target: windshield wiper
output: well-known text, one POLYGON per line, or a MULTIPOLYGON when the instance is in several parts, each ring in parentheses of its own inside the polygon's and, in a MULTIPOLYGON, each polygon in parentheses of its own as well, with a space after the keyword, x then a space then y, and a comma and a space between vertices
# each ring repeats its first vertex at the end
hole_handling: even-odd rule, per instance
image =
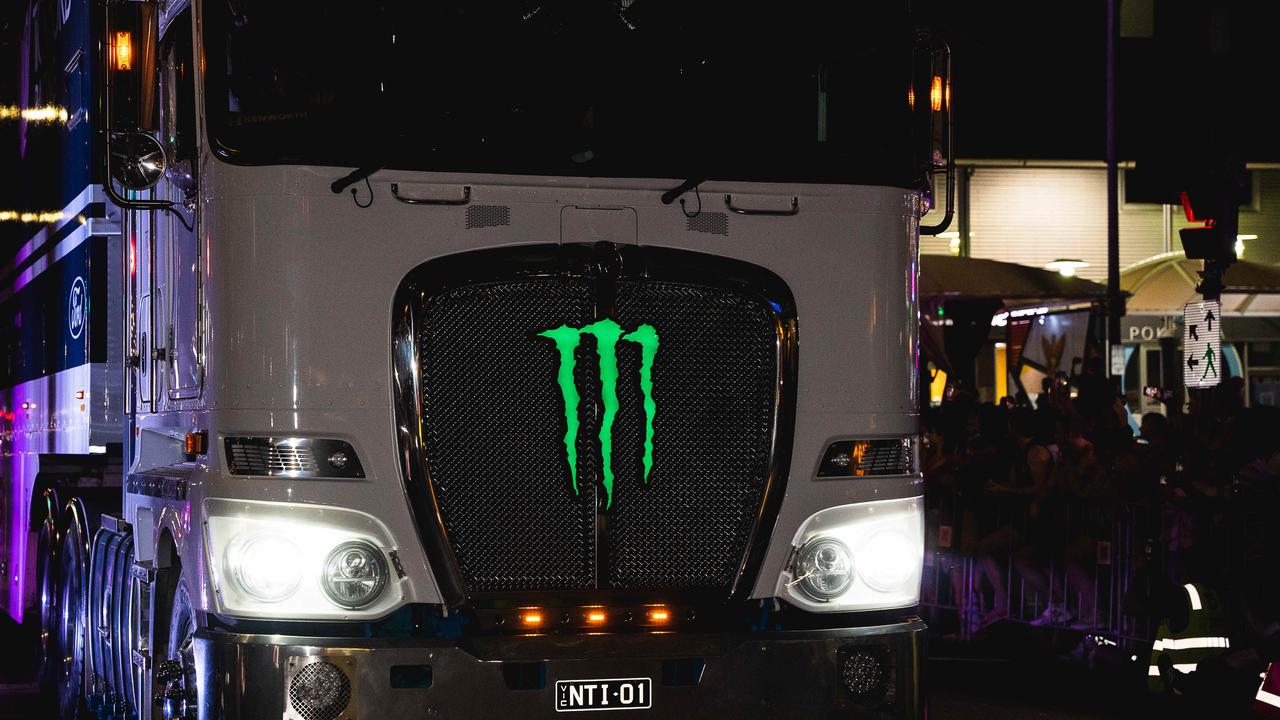
POLYGON ((661 202, 668 205, 690 190, 696 188, 700 183, 705 182, 705 178, 691 178, 686 180, 674 188, 663 193, 661 197, 661 202))
POLYGON ((362 180, 364 180, 376 172, 384 168, 387 163, 384 162, 373 165, 357 168, 342 178, 335 181, 331 184, 332 193, 339 194, 348 187, 362 180))

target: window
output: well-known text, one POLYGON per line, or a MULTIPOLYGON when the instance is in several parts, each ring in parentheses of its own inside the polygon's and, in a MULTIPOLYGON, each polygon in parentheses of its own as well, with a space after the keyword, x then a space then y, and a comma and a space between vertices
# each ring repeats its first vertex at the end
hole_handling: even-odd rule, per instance
POLYGON ((160 49, 160 118, 161 140, 169 159, 175 166, 186 163, 188 175, 195 158, 196 145, 194 108, 193 53, 189 14, 185 13, 170 24, 160 49))

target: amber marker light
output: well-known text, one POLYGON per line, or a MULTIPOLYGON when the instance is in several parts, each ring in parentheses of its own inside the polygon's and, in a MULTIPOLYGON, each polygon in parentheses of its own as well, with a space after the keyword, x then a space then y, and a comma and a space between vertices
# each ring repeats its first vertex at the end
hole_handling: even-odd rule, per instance
POLYGON ((115 69, 119 71, 127 71, 132 69, 132 40, 131 33, 126 31, 119 31, 115 33, 115 69))
POLYGON ((941 76, 935 75, 932 79, 930 91, 930 97, 931 109, 936 112, 942 110, 944 97, 943 84, 941 76))
POLYGON ((601 625, 605 623, 607 619, 607 615, 603 610, 597 609, 588 609, 586 616, 587 623, 593 625, 601 625))
POLYGON ((184 438, 184 450, 187 455, 193 455, 204 454, 207 450, 207 432, 203 431, 187 432, 184 438))
POLYGON ((670 612, 664 607, 657 607, 648 609, 647 617, 650 623, 657 624, 666 624, 671 619, 670 612))
POLYGON ((521 626, 528 628, 537 628, 542 626, 544 619, 543 614, 541 610, 530 610, 522 611, 519 616, 521 626))

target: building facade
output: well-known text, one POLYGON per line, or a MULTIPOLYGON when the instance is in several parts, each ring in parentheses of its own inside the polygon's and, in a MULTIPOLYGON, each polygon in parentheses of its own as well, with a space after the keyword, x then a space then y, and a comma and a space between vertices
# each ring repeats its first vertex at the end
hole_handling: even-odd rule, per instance
MULTIPOLYGON (((1099 162, 1003 161, 977 160, 961 162, 956 202, 957 216, 948 233, 922 238, 921 253, 967 255, 1043 268, 1057 260, 1078 260, 1084 264, 1073 269, 1078 276, 1105 284, 1107 277, 1107 187, 1105 166, 1099 162)), ((1142 393, 1145 387, 1171 387, 1180 381, 1170 369, 1180 367, 1180 359, 1165 356, 1178 353, 1182 332, 1180 313, 1126 316, 1121 332, 1127 358, 1124 385, 1131 412, 1163 411, 1160 403, 1142 393)), ((1224 318, 1225 372, 1243 378, 1247 404, 1280 405, 1280 318, 1263 312, 1224 318)), ((1119 178, 1120 269, 1161 254, 1181 251, 1178 230, 1191 226, 1180 206, 1127 202, 1125 192, 1133 165, 1125 164, 1119 178)), ((1250 194, 1239 210, 1240 256, 1247 261, 1273 267, 1280 265, 1280 165, 1249 165, 1250 194)), ((1016 358, 1009 358, 1001 330, 996 328, 978 361, 980 395, 986 400, 998 400, 998 392, 1011 387, 1018 371, 1016 358), (1007 372, 1003 381, 996 375, 1007 372)))

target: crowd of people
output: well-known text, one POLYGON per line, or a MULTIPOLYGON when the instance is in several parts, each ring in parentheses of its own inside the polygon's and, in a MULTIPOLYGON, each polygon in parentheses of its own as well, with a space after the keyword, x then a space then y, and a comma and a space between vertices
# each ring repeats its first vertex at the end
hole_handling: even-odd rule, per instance
POLYGON ((1280 555, 1274 514, 1280 507, 1280 408, 1245 405, 1240 378, 1228 378, 1214 390, 1194 391, 1186 404, 1170 398, 1164 412, 1148 412, 1131 424, 1130 400, 1097 368, 1085 367, 1082 375, 1048 377, 1034 399, 1022 393, 993 404, 958 391, 923 414, 923 461, 930 521, 929 539, 939 581, 925 588, 925 602, 959 609, 971 637, 1005 620, 1153 641, 1157 630, 1184 600, 1187 584, 1211 588, 1221 597, 1230 649, 1222 655, 1248 667, 1279 657, 1280 641, 1280 555))

